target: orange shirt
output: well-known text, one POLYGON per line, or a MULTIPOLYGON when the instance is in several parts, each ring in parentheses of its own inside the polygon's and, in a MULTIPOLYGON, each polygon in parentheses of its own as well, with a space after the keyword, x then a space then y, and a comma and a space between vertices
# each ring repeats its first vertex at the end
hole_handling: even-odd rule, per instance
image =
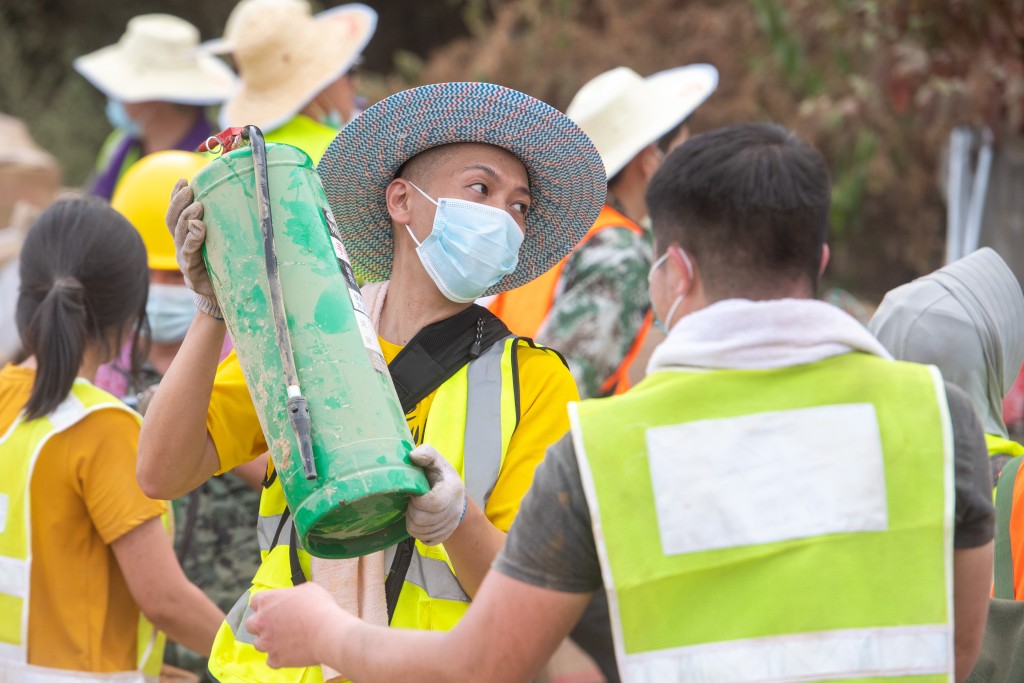
MULTIPOLYGON (((30 579, 28 634, 28 662, 35 665, 79 671, 108 672, 137 669, 137 634, 139 611, 130 594, 109 544, 144 522, 165 512, 165 503, 146 498, 136 481, 136 461, 139 427, 132 415, 120 410, 98 410, 61 433, 51 437, 38 457, 31 481, 32 561, 30 579)), ((28 400, 35 371, 9 365, 0 372, 0 433, 6 432, 28 400)))

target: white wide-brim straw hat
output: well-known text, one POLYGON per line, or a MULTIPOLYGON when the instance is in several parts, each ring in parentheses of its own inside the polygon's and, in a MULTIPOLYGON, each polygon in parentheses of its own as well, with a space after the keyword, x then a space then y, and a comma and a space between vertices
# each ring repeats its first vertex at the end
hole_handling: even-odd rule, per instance
POLYGON ((288 121, 326 87, 348 71, 360 55, 376 29, 377 13, 363 4, 346 4, 313 16, 307 0, 241 0, 227 21, 224 38, 204 44, 204 50, 216 53, 230 53, 241 75, 242 86, 225 104, 220 113, 220 124, 225 127, 254 124, 269 132, 288 121))
POLYGON ((224 102, 236 89, 239 83, 230 68, 221 61, 199 50, 199 30, 187 21, 167 14, 147 14, 132 18, 119 42, 78 58, 73 63, 75 69, 108 98, 127 103, 158 101, 204 106, 224 102))
POLYGON ((585 84, 575 95, 566 112, 588 135, 597 147, 604 161, 607 177, 612 178, 646 147, 655 142, 692 114, 716 89, 718 82, 718 70, 709 64, 696 64, 662 71, 645 79, 628 67, 618 67, 597 76, 585 84))
POLYGON ((569 118, 551 106, 519 91, 488 83, 458 82, 427 85, 393 94, 365 111, 342 129, 316 166, 355 273, 370 283, 390 278, 394 253, 392 221, 387 210, 385 192, 401 167, 411 158, 431 148, 454 143, 485 143, 508 150, 524 164, 528 173, 531 204, 525 218, 525 233, 516 269, 484 292, 489 296, 521 286, 544 273, 571 251, 594 223, 604 203, 607 183, 599 154, 587 135, 569 118))

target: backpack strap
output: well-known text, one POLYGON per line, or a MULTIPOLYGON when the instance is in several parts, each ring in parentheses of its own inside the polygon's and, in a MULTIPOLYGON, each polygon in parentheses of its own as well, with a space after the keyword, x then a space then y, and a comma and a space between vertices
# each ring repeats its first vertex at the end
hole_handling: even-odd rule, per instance
MULTIPOLYGON (((447 319, 427 326, 414 336, 389 365, 389 370, 404 412, 408 412, 467 364, 478 357, 496 343, 511 334, 503 322, 487 309, 474 304, 465 310, 447 319)), ((408 538, 398 545, 385 582, 385 595, 389 624, 392 619, 414 552, 414 539, 408 538)))
POLYGON ((510 332, 503 322, 487 309, 475 304, 448 319, 427 326, 418 332, 390 363, 388 367, 404 412, 408 413, 423 399, 444 383, 470 361, 478 357, 496 342, 509 336, 510 332))

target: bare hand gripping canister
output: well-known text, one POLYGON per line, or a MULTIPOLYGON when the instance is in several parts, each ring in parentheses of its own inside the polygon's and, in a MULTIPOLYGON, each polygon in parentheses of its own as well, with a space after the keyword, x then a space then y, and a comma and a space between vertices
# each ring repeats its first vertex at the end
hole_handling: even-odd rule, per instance
POLYGON ((196 200, 203 204, 207 234, 203 254, 303 549, 321 558, 344 558, 367 554, 406 539, 405 516, 409 495, 426 493, 430 488, 422 471, 409 462, 412 437, 319 179, 308 155, 293 146, 263 142, 258 130, 251 127, 240 133, 254 144, 226 152, 197 173, 192 182, 196 200))

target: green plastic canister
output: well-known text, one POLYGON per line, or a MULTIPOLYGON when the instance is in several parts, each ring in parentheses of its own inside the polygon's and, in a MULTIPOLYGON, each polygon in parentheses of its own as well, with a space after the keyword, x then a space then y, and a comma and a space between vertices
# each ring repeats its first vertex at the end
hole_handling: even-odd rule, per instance
POLYGON ((283 365, 277 344, 259 219, 251 147, 241 147, 212 160, 191 181, 196 200, 203 204, 207 234, 204 251, 207 266, 301 543, 310 554, 327 558, 356 557, 387 547, 406 538, 405 512, 410 494, 424 494, 430 487, 422 471, 408 460, 413 441, 320 181, 307 154, 290 145, 266 143, 271 210, 281 286, 299 384, 309 406, 316 479, 306 480, 297 441, 285 408, 288 396, 283 365))

